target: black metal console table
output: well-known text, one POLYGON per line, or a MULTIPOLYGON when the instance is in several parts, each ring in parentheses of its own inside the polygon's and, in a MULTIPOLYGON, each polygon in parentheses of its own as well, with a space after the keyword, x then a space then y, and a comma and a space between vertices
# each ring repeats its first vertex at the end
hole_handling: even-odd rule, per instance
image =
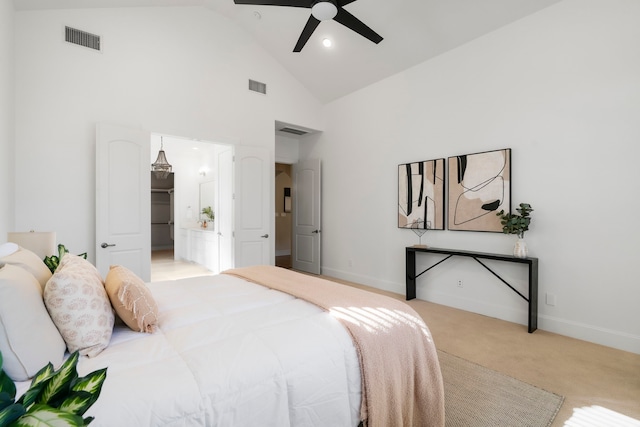
POLYGON ((406 299, 409 300, 416 298, 416 279, 425 273, 453 256, 458 256, 471 257, 479 263, 526 301, 528 302, 528 333, 534 332, 537 328, 538 292, 538 258, 530 257, 524 258, 520 258, 513 256, 489 253, 478 252, 427 247, 421 247, 413 246, 411 247, 406 247, 406 299), (524 264, 528 264, 528 281, 529 293, 528 297, 524 295, 506 281, 480 260, 481 259, 496 260, 524 264), (416 252, 443 254, 448 256, 416 275, 416 252))

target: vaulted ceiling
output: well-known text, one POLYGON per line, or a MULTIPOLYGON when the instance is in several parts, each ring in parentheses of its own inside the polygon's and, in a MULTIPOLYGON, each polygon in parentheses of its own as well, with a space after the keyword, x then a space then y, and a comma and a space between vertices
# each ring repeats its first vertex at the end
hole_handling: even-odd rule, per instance
POLYGON ((14 0, 15 10, 82 8, 182 6, 198 6, 210 9, 227 17, 252 34, 256 41, 278 61, 316 97, 323 102, 329 102, 446 52, 561 1, 557 0, 356 0, 345 6, 346 10, 370 27, 384 38, 378 45, 334 21, 322 21, 300 53, 294 53, 293 49, 310 15, 310 9, 295 7, 236 5, 233 0, 14 0), (333 47, 327 48, 321 44, 324 38, 332 39, 333 47))

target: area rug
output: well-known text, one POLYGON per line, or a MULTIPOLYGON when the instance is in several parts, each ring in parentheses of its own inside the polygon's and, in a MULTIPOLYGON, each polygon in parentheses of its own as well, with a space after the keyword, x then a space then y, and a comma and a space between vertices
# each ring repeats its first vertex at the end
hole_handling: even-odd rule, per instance
POLYGON ((563 402, 563 397, 528 384, 508 376, 439 350, 438 355, 443 376, 445 397, 445 427, 499 427, 506 426, 547 427, 551 425, 563 402))

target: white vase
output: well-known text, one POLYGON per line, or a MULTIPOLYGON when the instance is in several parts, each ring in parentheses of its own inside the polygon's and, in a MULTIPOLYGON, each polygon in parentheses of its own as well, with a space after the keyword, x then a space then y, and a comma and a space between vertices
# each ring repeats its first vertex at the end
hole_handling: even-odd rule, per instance
POLYGON ((524 238, 518 238, 514 246, 514 249, 513 254, 515 257, 522 258, 527 258, 528 254, 528 250, 524 238))

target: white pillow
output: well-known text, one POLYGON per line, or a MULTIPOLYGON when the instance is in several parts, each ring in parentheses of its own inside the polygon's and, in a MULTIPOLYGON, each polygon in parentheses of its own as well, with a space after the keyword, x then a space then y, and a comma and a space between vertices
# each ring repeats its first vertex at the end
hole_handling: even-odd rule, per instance
POLYGON ((19 246, 19 250, 0 259, 2 262, 20 267, 24 269, 30 273, 37 279, 41 286, 43 288, 52 275, 51 272, 42 259, 41 259, 33 252, 19 246))
POLYGON ((44 301, 52 319, 67 345, 69 352, 79 351, 80 355, 95 356, 108 346, 113 329, 114 321, 114 314, 100 275, 96 268, 90 263, 81 257, 67 253, 63 256, 58 268, 46 285, 44 292, 44 301))
POLYGON ((0 244, 0 258, 10 255, 17 251, 20 247, 15 243, 11 242, 7 242, 7 243, 0 244))
POLYGON ((0 348, 4 361, 3 367, 8 376, 15 381, 24 381, 29 379, 50 361, 56 368, 62 363, 65 351, 65 343, 48 314, 42 299, 42 288, 33 275, 19 267, 7 264, 0 269, 0 348))

